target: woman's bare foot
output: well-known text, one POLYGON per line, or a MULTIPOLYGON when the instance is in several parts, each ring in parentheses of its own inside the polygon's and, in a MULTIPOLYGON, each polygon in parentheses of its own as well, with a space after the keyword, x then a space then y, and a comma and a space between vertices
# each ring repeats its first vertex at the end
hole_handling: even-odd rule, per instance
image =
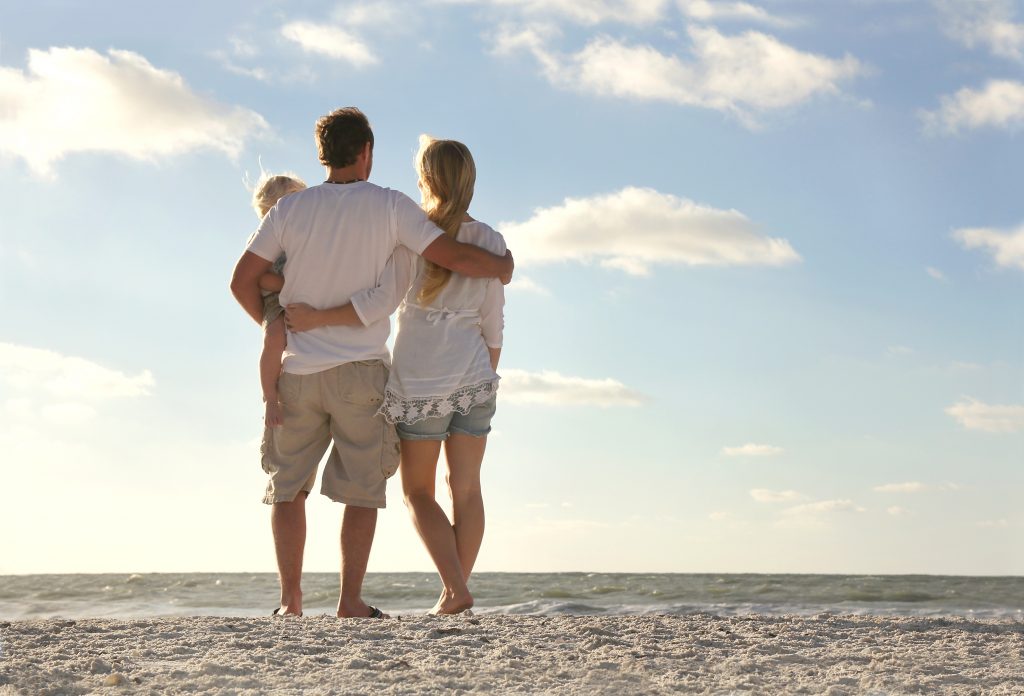
POLYGON ((461 596, 447 590, 444 590, 435 605, 428 613, 431 615, 447 615, 458 614, 468 610, 474 605, 474 598, 467 592, 461 596))
POLYGON ((265 416, 265 426, 269 428, 280 427, 283 423, 283 411, 279 402, 275 399, 266 401, 265 416))

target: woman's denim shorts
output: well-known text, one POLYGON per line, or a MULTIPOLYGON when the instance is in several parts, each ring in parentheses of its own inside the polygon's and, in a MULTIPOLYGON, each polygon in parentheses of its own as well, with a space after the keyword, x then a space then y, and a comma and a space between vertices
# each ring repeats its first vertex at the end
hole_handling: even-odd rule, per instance
POLYGON ((452 434, 458 434, 484 438, 491 430, 490 423, 496 411, 496 393, 488 401, 475 405, 464 415, 458 412, 454 412, 445 416, 424 419, 411 424, 401 422, 395 423, 399 437, 404 440, 445 440, 452 434))

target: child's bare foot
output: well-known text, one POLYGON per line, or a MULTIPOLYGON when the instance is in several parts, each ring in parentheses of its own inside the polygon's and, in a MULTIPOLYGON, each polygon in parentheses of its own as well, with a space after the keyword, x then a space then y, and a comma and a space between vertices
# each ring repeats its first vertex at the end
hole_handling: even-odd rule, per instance
POLYGON ((277 400, 269 400, 266 402, 265 417, 265 426, 269 428, 280 427, 283 423, 283 411, 280 404, 277 400))

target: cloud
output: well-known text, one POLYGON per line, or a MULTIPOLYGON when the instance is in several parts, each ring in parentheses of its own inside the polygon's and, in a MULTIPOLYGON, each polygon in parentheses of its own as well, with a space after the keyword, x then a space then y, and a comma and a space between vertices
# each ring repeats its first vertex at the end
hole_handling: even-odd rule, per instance
POLYGON ((386 1, 369 2, 364 0, 339 5, 332 13, 332 17, 339 23, 354 27, 359 26, 384 27, 394 23, 400 23, 402 19, 409 16, 410 7, 386 1))
POLYGON ((966 228, 955 230, 952 236, 967 249, 984 249, 990 253, 998 266, 1024 270, 1024 224, 1013 230, 1006 231, 989 228, 966 228))
POLYGON ((927 267, 926 270, 927 274, 934 279, 940 281, 945 281, 946 277, 944 273, 940 270, 933 267, 927 267))
POLYGON ((534 27, 515 32, 506 30, 498 34, 495 53, 507 54, 522 50, 530 52, 540 64, 545 77, 555 86, 603 96, 656 101, 713 109, 733 115, 748 127, 757 127, 756 113, 795 106, 820 94, 838 94, 840 82, 863 73, 864 67, 852 56, 836 59, 800 51, 769 35, 754 31, 727 37, 711 27, 692 26, 687 29, 693 54, 689 58, 663 53, 649 45, 629 45, 607 36, 594 37, 580 52, 564 56, 546 48, 553 31, 534 27))
POLYGON ((890 355, 899 356, 907 356, 915 354, 915 350, 907 346, 901 345, 894 345, 888 347, 887 351, 890 355))
POLYGON ((593 25, 612 22, 634 25, 644 25, 654 23, 663 18, 665 9, 668 4, 666 0, 441 0, 441 4, 479 5, 510 9, 522 15, 533 17, 558 17, 583 25, 593 25))
POLYGON ((838 512, 852 512, 861 513, 866 512, 866 509, 857 505, 849 500, 825 500, 800 505, 789 508, 783 511, 783 514, 790 516, 814 516, 838 512))
POLYGON ((247 140, 268 130, 268 125, 258 113, 240 107, 224 105, 192 92, 179 74, 156 68, 138 53, 111 49, 105 56, 91 49, 53 48, 45 50, 29 49, 26 71, 0 67, 0 151, 22 159, 37 176, 52 176, 54 164, 71 153, 104 152, 120 154, 139 160, 151 161, 199 149, 213 149, 236 158, 247 140))
POLYGON ((770 503, 787 502, 791 502, 802 499, 804 496, 793 490, 778 491, 774 491, 766 489, 754 489, 750 491, 751 497, 758 502, 770 503))
POLYGON ((152 374, 147 370, 133 377, 82 358, 62 355, 53 351, 16 345, 8 343, 0 343, 0 380, 13 390, 33 394, 42 394, 64 400, 70 399, 91 401, 147 395, 154 382, 152 374))
POLYGON ((376 64, 379 60, 362 41, 341 27, 302 21, 295 21, 282 26, 281 33, 284 37, 299 44, 304 51, 347 62, 356 67, 361 67, 376 64))
POLYGON ((650 189, 629 187, 615 193, 585 198, 568 198, 559 206, 537 209, 532 218, 522 223, 502 223, 501 228, 508 239, 515 241, 517 260, 523 263, 573 260, 585 263, 599 261, 602 266, 619 269, 635 275, 645 275, 654 264, 733 266, 767 265, 778 266, 798 262, 800 257, 786 240, 765 237, 758 234, 750 220, 736 210, 719 210, 650 189))
POLYGON ((909 512, 907 509, 899 506, 891 506, 886 509, 887 513, 892 516, 902 516, 908 514, 909 512))
POLYGON ((153 375, 147 370, 132 376, 79 357, 65 356, 53 351, 0 342, 0 382, 10 394, 2 404, 8 426, 15 422, 30 426, 46 423, 61 426, 76 426, 92 420, 99 414, 96 407, 99 402, 115 399, 147 396, 154 385, 153 375))
POLYGON ((616 406, 640 406, 647 398, 614 379, 590 379, 578 377, 565 376, 553 371, 544 371, 537 373, 514 369, 502 369, 500 388, 502 398, 511 402, 556 405, 594 405, 603 407, 616 406))
POLYGON ((969 397, 964 400, 945 409, 945 412, 967 429, 995 433, 1004 433, 1024 431, 1024 405, 990 405, 969 397))
POLYGON ((1014 22, 1015 8, 1012 0, 935 0, 935 4, 939 10, 945 23, 945 31, 952 38, 972 49, 978 46, 986 47, 993 55, 1017 61, 1024 61, 1024 24, 1014 22))
POLYGON ((741 446, 727 446, 722 448, 721 454, 731 457, 744 456, 753 457, 774 456, 782 453, 784 449, 773 445, 749 443, 741 446))
POLYGON ((678 5, 682 13, 692 20, 706 22, 729 21, 747 21, 783 27, 792 26, 796 22, 772 15, 762 8, 746 2, 734 2, 718 0, 678 0, 678 5))
POLYGON ((912 493, 921 492, 927 489, 927 485, 920 482, 906 482, 900 483, 886 484, 874 487, 873 491, 887 493, 912 493))
POLYGON ((916 481, 907 481, 909 482, 893 483, 880 485, 873 488, 874 492, 885 493, 919 493, 931 491, 952 491, 959 490, 960 486, 952 483, 934 484, 928 484, 916 481))
POLYGON ((992 79, 980 90, 964 88, 953 94, 940 97, 940 107, 935 111, 920 111, 925 132, 934 135, 952 135, 964 130, 973 130, 986 127, 1014 130, 1024 125, 1024 83, 1008 80, 992 79))
POLYGON ((989 520, 983 520, 976 523, 976 527, 982 528, 1001 529, 1010 527, 1009 522, 1005 519, 991 519, 989 520))
POLYGON ((551 292, 546 287, 542 286, 528 276, 521 275, 517 275, 515 279, 508 285, 506 289, 537 294, 543 296, 550 296, 551 292))

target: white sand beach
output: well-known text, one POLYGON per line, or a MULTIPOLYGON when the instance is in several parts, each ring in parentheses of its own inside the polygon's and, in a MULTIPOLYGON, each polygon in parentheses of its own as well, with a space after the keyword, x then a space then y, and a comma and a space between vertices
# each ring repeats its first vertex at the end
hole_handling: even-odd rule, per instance
POLYGON ((810 618, 749 616, 725 618, 707 615, 598 617, 485 615, 436 618, 420 616, 386 620, 339 620, 326 615, 286 620, 200 617, 123 620, 43 620, 0 623, 0 694, 172 693, 385 694, 464 693, 652 694, 669 693, 724 694, 1024 694, 1024 622, 818 615, 810 618))

